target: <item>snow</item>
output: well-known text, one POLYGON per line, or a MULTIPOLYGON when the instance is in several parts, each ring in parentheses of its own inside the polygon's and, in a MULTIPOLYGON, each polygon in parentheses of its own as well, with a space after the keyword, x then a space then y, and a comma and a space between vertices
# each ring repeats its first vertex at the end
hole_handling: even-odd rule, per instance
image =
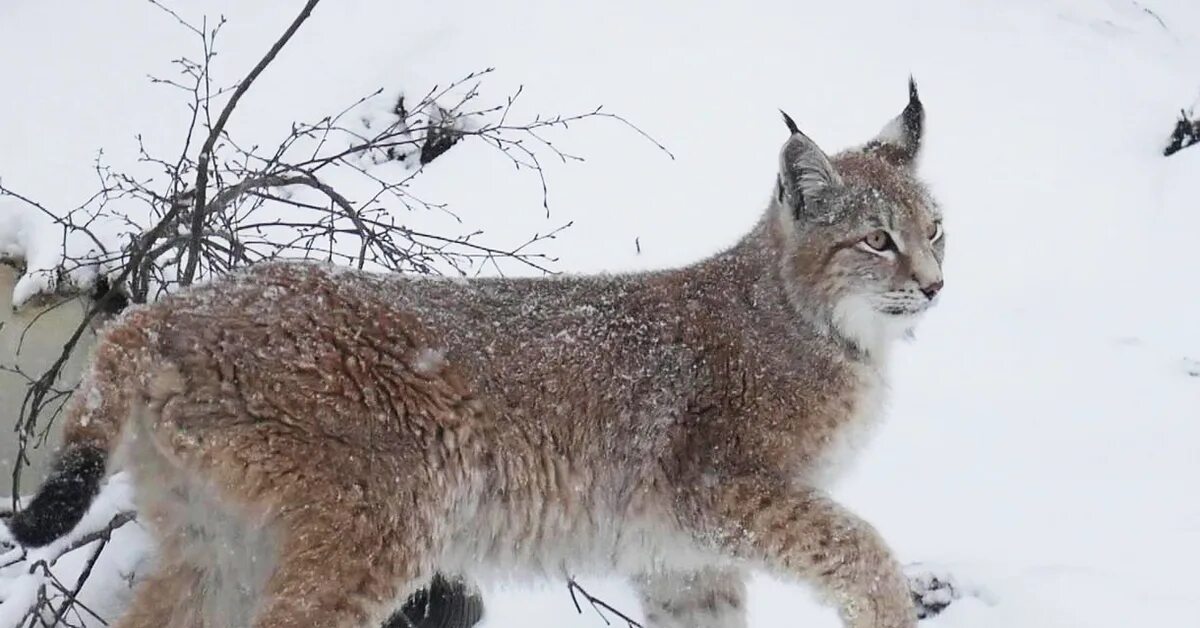
MULTIPOLYGON (((229 128, 244 144, 276 140, 294 120, 319 118, 382 86, 418 90, 490 65, 500 68, 482 87, 497 102, 524 83, 514 115, 588 110, 600 104, 627 117, 671 149, 674 161, 617 125, 592 120, 553 137, 587 163, 547 164, 551 217, 543 215, 540 185, 483 145, 464 143, 433 164, 417 182, 420 196, 444 202, 496 242, 515 243, 572 219, 576 225, 543 246, 567 272, 617 271, 686 263, 732 242, 752 225, 765 205, 785 130, 776 110, 783 106, 826 151, 861 144, 904 106, 908 73, 915 75, 928 113, 922 170, 944 207, 947 243, 946 288, 909 343, 896 347, 888 417, 837 496, 877 526, 905 562, 933 562, 978 591, 922 625, 948 628, 1190 625, 1200 606, 1193 573, 1200 562, 1200 501, 1188 497, 1199 474, 1200 302, 1195 293, 1200 148, 1163 159, 1159 153, 1179 109, 1196 102, 1200 81, 1200 5, 1190 0, 1021 0, 807 3, 496 3, 398 5, 364 0, 320 8, 250 93, 229 128)), ((0 57, 32 61, 0 65, 6 95, 0 113, 0 174, 5 184, 53 208, 75 207, 94 191, 93 157, 101 146, 112 163, 133 164, 136 132, 165 153, 176 145, 185 111, 176 96, 140 80, 189 48, 187 39, 144 2, 76 6, 69 15, 31 0, 0 4, 0 57), (112 32, 122 32, 122 46, 107 45, 112 32)), ((487 585, 487 626, 602 626, 590 609, 577 616, 564 585, 487 585)), ((205 5, 229 18, 218 69, 232 80, 246 70, 295 8, 221 0, 205 5)), ((751 588, 751 626, 837 627, 837 620, 801 587, 758 576, 751 588)), ((37 269, 61 230, 0 198, 0 256, 22 249, 37 269)), ((624 583, 599 580, 582 584, 619 608, 636 613, 636 601, 624 583)), ((27 577, 0 584, 0 617, 30 591, 27 577)), ((412 213, 409 224, 432 229, 454 224, 447 215, 412 213)), ((123 554, 140 556, 144 537, 123 554)))
MULTIPOLYGON (((12 305, 16 309, 41 300, 50 300, 61 291, 68 293, 91 287, 98 273, 109 267, 104 256, 85 233, 67 228, 53 217, 17 199, 0 196, 0 262, 15 263, 23 266, 22 274, 12 288, 12 305)), ((99 221, 111 223, 106 225, 96 224, 94 230, 113 243, 112 230, 115 221, 99 221)))
POLYGON ((62 259, 60 240, 52 236, 53 220, 11 198, 0 198, 0 261, 4 260, 22 263, 27 268, 14 286, 12 298, 15 307, 24 304, 36 294, 54 294, 54 268, 60 266, 62 259))
MULTIPOLYGON (((97 551, 98 539, 71 551, 67 551, 88 535, 105 529, 116 516, 132 510, 132 488, 125 473, 118 473, 107 481, 100 496, 72 533, 44 547, 28 550, 12 548, 0 553, 0 627, 16 626, 34 604, 43 588, 48 595, 59 598, 52 580, 45 575, 40 565, 47 565, 58 582, 69 589, 74 587, 87 563, 97 551)), ((130 599, 129 582, 143 574, 152 554, 153 542, 146 530, 133 521, 116 528, 112 533, 108 546, 100 554, 93 568, 93 576, 88 579, 76 598, 81 606, 65 616, 75 625, 99 626, 92 616, 78 608, 88 608, 103 617, 115 617, 130 599)), ((0 536, 0 548, 5 548, 6 532, 0 536)))

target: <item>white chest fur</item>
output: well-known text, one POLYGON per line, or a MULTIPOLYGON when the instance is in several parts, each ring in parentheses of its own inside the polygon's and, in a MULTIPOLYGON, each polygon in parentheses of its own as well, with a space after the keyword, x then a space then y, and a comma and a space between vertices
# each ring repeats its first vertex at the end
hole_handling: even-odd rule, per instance
POLYGON ((825 436, 821 449, 810 468, 804 475, 806 482, 814 486, 827 488, 833 485, 851 469, 859 454, 867 445, 884 415, 888 389, 883 365, 860 365, 856 367, 859 382, 853 394, 849 415, 843 419, 835 430, 825 436))

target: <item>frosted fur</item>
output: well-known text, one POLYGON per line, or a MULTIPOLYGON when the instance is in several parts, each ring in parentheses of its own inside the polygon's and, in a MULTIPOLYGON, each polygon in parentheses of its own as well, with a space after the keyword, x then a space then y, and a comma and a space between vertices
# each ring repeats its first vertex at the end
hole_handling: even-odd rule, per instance
MULTIPOLYGON (((121 628, 251 625, 261 628, 377 626, 399 600, 438 571, 475 577, 554 577, 592 573, 624 573, 638 586, 649 626, 744 626, 744 569, 760 569, 813 584, 853 628, 912 628, 916 620, 907 584, 888 548, 869 525, 832 500, 823 488, 880 413, 886 388, 886 346, 933 302, 920 294, 940 281, 941 243, 929 241, 940 216, 926 191, 907 169, 858 149, 828 158, 813 144, 831 175, 800 212, 778 193, 754 229, 728 250, 685 268, 616 276, 436 281, 362 273, 313 264, 269 264, 129 312, 106 329, 67 424, 67 446, 123 447, 113 464, 132 469, 143 518, 164 544, 159 572, 141 585, 121 628), (896 255, 876 256, 857 247, 866 234, 885 227, 899 240, 896 255)), ((778 174, 785 189, 808 189, 786 169, 778 174)))
MULTIPOLYGON (((780 202, 786 202, 797 211, 796 217, 805 210, 806 200, 822 193, 834 186, 839 185, 841 181, 828 158, 814 142, 799 130, 795 130, 780 153, 780 177, 779 181, 783 194, 776 199, 780 202)), ((789 128, 793 128, 790 119, 785 115, 789 128)))

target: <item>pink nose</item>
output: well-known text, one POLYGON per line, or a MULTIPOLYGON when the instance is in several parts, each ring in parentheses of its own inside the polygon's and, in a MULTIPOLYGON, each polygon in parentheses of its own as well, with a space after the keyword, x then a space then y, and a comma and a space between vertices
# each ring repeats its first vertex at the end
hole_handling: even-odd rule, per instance
POLYGON ((939 280, 929 284, 920 288, 921 291, 927 298, 932 300, 939 292, 944 287, 944 280, 939 280))

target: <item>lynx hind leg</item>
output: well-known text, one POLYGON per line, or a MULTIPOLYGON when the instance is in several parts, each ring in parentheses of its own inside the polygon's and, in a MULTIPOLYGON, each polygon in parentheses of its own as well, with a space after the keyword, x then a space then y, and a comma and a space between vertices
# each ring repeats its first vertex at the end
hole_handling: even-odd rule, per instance
POLYGON ((635 580, 648 628, 746 628, 746 587, 741 573, 735 569, 723 568, 710 568, 701 571, 683 572, 656 572, 643 575, 635 580))
MULTIPOLYGON (((276 568, 268 579, 254 624, 255 628, 374 628, 382 625, 394 608, 395 603, 425 583, 431 574, 430 528, 417 524, 417 517, 389 517, 381 510, 366 503, 317 497, 312 507, 297 505, 286 513, 279 533, 281 539, 276 568)), ((394 496, 400 502, 417 503, 417 499, 394 496)))
MULTIPOLYGON (((419 462, 383 468, 395 460, 358 455, 359 449, 326 442, 314 448, 304 435, 295 436, 266 422, 187 430, 188 438, 167 441, 150 437, 132 438, 130 452, 140 509, 167 554, 199 567, 201 582, 191 589, 169 589, 165 582, 147 589, 145 607, 152 608, 156 594, 161 604, 184 604, 198 598, 204 628, 378 628, 398 601, 432 577, 430 556, 435 555, 431 521, 445 510, 440 492, 421 490, 419 462)), ((128 624, 125 628, 193 625, 152 622, 153 613, 145 612, 145 622, 128 624)))
POLYGON ((177 562, 172 564, 163 564, 149 577, 138 584, 130 606, 115 625, 116 628, 202 628, 206 625, 203 617, 202 572, 194 566, 177 562))
POLYGON ((838 609, 845 625, 851 628, 914 628, 917 618, 907 580, 886 544, 871 526, 818 490, 803 488, 788 488, 778 483, 756 479, 728 482, 700 505, 710 527, 702 532, 705 537, 718 539, 722 550, 761 566, 774 574, 811 583, 838 609))

